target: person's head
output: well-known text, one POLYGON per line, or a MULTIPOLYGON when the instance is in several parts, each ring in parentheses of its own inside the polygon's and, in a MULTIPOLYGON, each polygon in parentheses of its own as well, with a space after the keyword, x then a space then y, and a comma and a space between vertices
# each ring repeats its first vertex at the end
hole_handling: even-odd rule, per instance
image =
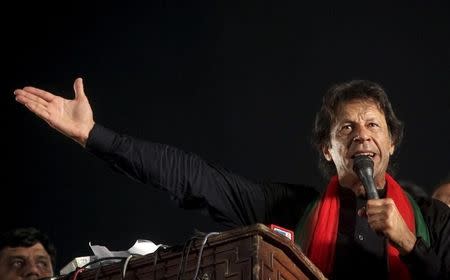
POLYGON ((19 228, 3 233, 0 237, 0 280, 38 279, 48 277, 52 277, 54 273, 55 257, 56 253, 54 245, 50 241, 47 235, 34 228, 19 228))
POLYGON ((434 190, 432 194, 432 197, 441 201, 448 205, 450 208, 450 174, 447 178, 440 182, 434 190))
POLYGON ((322 105, 316 116, 312 136, 312 143, 319 152, 319 167, 326 177, 337 174, 341 183, 352 185, 359 181, 352 169, 354 156, 360 154, 367 154, 374 160, 374 173, 375 183, 384 183, 384 175, 387 170, 391 171, 391 163, 390 159, 396 148, 401 142, 403 134, 403 124, 396 116, 387 95, 382 87, 377 83, 365 80, 354 80, 332 86, 323 97, 322 105))

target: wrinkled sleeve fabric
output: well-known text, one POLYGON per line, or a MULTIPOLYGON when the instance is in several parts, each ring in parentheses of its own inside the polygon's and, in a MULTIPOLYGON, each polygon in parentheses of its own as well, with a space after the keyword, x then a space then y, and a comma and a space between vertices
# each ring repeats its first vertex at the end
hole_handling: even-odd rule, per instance
POLYGON ((127 135, 119 134, 103 126, 96 124, 90 133, 86 146, 87 150, 105 161, 115 170, 143 183, 168 191, 180 207, 188 209, 207 209, 213 219, 225 226, 230 228, 258 223, 268 224, 273 223, 293 229, 307 203, 318 193, 313 187, 280 183, 272 183, 256 182, 237 175, 218 165, 209 162, 194 154, 185 152, 173 146, 141 140, 127 135))
POLYGON ((450 208, 446 205, 437 200, 431 199, 423 202, 420 206, 430 234, 430 246, 427 246, 421 238, 418 238, 412 252, 402 257, 402 259, 408 266, 414 279, 450 279, 450 208))

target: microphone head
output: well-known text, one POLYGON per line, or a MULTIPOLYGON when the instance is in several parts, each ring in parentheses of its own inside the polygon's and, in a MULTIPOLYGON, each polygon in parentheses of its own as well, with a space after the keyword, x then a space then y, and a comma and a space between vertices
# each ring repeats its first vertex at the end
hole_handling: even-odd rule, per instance
POLYGON ((371 157, 364 155, 358 155, 360 156, 356 156, 353 161, 353 169, 358 175, 360 169, 361 170, 368 170, 373 171, 373 168, 374 164, 372 159, 371 158, 371 157))
POLYGON ((363 184, 366 192, 368 199, 377 199, 379 198, 373 178, 373 169, 374 165, 373 161, 370 157, 365 155, 363 155, 354 157, 353 165, 353 169, 363 184))

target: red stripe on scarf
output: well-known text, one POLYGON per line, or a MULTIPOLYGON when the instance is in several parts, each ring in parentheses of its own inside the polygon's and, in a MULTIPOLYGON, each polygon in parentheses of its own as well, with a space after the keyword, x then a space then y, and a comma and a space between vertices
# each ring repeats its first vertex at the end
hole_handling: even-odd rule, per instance
POLYGON ((340 201, 338 198, 338 187, 339 185, 337 176, 332 177, 324 195, 312 213, 316 218, 311 222, 316 223, 310 232, 311 236, 310 243, 307 252, 309 258, 325 275, 329 276, 333 270, 335 251, 336 242, 338 227, 340 201))
MULTIPOLYGON (((339 220, 339 210, 340 204, 338 192, 338 188, 339 184, 337 176, 333 176, 330 181, 322 198, 315 208, 311 211, 310 216, 309 232, 310 236, 307 238, 309 245, 306 250, 308 258, 326 275, 329 277, 333 270, 337 235, 339 220)), ((406 195, 396 181, 389 175, 389 174, 385 174, 387 191, 386 197, 391 198, 411 231, 415 233, 415 222, 413 209, 406 195)), ((389 274, 389 279, 410 279, 410 275, 406 265, 399 259, 399 251, 389 243, 387 247, 388 254, 389 274)))

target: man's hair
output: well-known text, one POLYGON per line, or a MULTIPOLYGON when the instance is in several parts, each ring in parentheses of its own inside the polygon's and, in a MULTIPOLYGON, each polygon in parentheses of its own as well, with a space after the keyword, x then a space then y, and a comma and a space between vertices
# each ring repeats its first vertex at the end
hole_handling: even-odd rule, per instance
MULTIPOLYGON (((316 148, 319 153, 319 168, 325 177, 329 177, 337 173, 334 163, 326 160, 323 155, 322 148, 330 146, 330 133, 333 125, 337 118, 338 111, 341 104, 353 100, 363 100, 372 101, 376 103, 385 116, 390 135, 395 146, 400 145, 403 135, 403 124, 396 116, 386 93, 380 85, 374 82, 366 80, 354 80, 334 85, 328 89, 322 100, 322 104, 320 110, 316 113, 312 135, 312 145, 316 148)), ((389 172, 393 173, 393 163, 391 159, 388 168, 389 172)))
POLYGON ((11 248, 20 247, 30 247, 38 243, 41 243, 46 251, 49 255, 51 259, 52 265, 54 268, 56 257, 56 250, 54 246, 47 235, 33 227, 29 227, 27 228, 19 228, 13 229, 4 233, 0 235, 0 252, 7 247, 13 247, 11 248))

